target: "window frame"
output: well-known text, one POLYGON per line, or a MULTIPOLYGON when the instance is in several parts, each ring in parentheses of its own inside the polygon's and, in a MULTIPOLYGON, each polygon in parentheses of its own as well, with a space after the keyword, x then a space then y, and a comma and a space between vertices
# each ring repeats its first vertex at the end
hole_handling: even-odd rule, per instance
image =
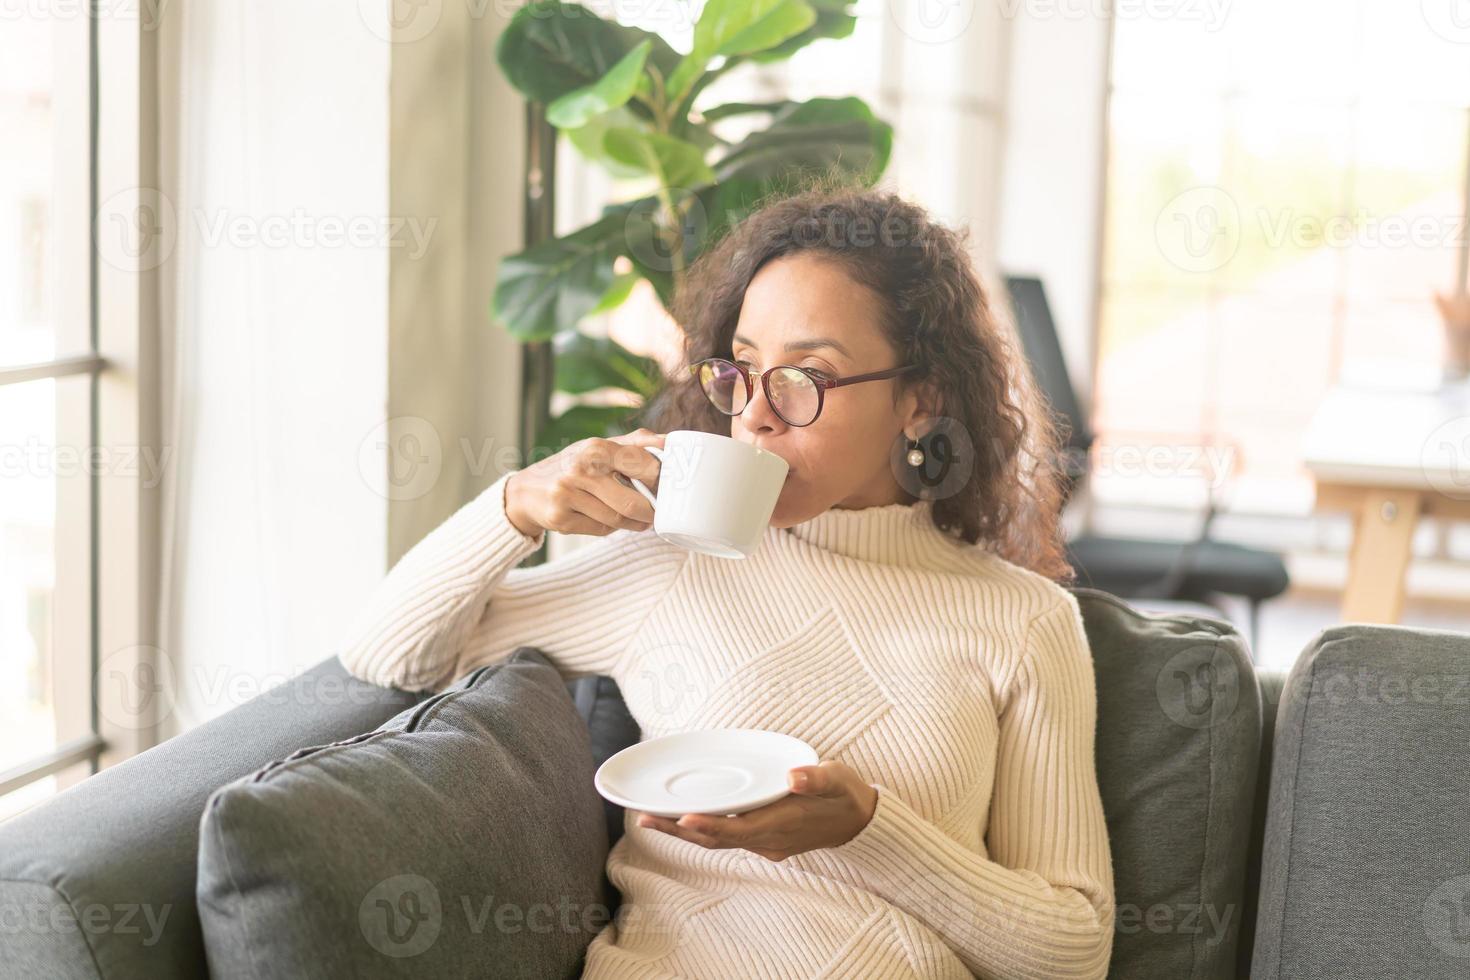
MULTIPOLYGON (((89 775, 138 754, 158 742, 159 699, 136 700, 136 685, 157 670, 163 654, 157 649, 160 488, 144 485, 145 467, 123 464, 159 447, 159 273, 145 261, 131 269, 99 260, 97 237, 99 202, 124 208, 158 185, 158 22, 124 12, 91 7, 61 28, 60 41, 89 67, 84 84, 72 77, 66 96, 72 109, 85 105, 90 145, 77 175, 69 175, 55 199, 64 203, 83 198, 70 220, 52 222, 59 266, 85 269, 86 288, 80 297, 64 287, 65 307, 56 309, 58 339, 86 337, 83 351, 36 363, 0 367, 0 386, 80 376, 90 379, 75 442, 86 447, 81 468, 74 488, 86 494, 89 518, 81 529, 59 516, 55 531, 59 553, 68 534, 90 556, 83 582, 58 582, 53 610, 81 610, 80 618, 53 614, 53 622, 68 624, 69 632, 55 641, 54 699, 89 715, 89 731, 0 773, 0 797, 55 774, 68 786, 83 762, 89 775), (106 113, 101 112, 100 93, 107 93, 106 113)), ((57 416, 64 414, 58 385, 57 416)))

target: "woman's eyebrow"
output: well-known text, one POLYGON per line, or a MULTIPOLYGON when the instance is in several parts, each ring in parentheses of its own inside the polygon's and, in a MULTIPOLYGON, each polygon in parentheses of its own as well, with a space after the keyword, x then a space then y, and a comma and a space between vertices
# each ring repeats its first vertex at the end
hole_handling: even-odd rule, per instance
MULTIPOLYGON (((785 351, 801 351, 828 348, 835 350, 851 360, 853 356, 842 344, 832 338, 808 338, 787 343, 785 351)), ((757 348, 759 347, 747 338, 737 334, 732 338, 736 342, 757 348)))

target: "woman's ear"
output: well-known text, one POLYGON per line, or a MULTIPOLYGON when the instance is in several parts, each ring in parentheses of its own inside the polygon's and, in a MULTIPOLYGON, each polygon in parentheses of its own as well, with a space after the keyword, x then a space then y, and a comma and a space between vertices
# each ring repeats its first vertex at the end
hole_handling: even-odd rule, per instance
POLYGON ((927 435, 930 419, 943 415, 942 397, 936 384, 932 382, 925 382, 913 389, 911 396, 911 405, 905 426, 914 425, 922 435, 927 435))

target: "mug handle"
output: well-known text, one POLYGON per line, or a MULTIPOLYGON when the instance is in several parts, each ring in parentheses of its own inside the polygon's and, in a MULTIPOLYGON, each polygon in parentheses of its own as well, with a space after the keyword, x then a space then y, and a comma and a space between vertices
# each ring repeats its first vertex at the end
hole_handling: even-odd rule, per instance
MULTIPOLYGON (((622 477, 644 496, 656 509, 657 501, 655 494, 644 484, 640 480, 630 477, 622 477)), ((658 447, 646 446, 645 450, 653 454, 662 463, 664 459, 664 450, 658 447)))

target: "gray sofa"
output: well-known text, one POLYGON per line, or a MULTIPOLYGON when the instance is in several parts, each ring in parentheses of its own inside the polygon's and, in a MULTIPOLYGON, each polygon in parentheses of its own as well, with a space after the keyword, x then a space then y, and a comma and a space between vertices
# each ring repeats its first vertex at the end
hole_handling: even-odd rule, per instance
MULTIPOLYGON (((1239 636, 1227 624, 1195 615, 1144 615, 1109 595, 1078 587, 1099 683, 1098 765, 1114 853, 1120 911, 1111 977, 1470 977, 1470 764, 1470 634, 1349 624, 1319 633, 1286 676, 1255 671, 1239 636), (1204 711, 1165 692, 1173 676, 1204 682, 1204 711), (1193 873, 1182 893, 1158 869, 1182 865, 1193 873)), ((195 891, 200 822, 211 793, 303 748, 359 738, 423 700, 424 696, 360 683, 333 657, 252 701, 76 786, 0 826, 0 977, 193 977, 209 973, 195 891)), ((590 731, 594 765, 639 737, 611 679, 588 677, 566 682, 567 694, 590 731)), ((622 832, 621 812, 607 804, 609 844, 622 832)))

